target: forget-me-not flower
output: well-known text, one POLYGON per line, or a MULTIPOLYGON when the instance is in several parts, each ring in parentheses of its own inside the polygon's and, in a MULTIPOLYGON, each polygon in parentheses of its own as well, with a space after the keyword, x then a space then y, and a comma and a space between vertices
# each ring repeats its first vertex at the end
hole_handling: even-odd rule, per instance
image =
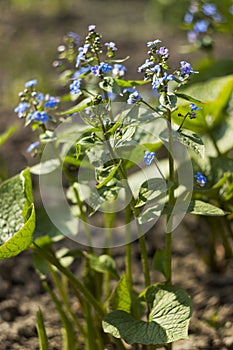
POLYGON ((27 88, 35 86, 37 84, 37 80, 35 79, 28 81, 25 83, 25 87, 27 88))
POLYGON ((156 155, 156 152, 145 151, 144 161, 146 165, 150 165, 151 164, 153 160, 156 155))
POLYGON ((49 116, 43 111, 37 111, 39 110, 35 111, 31 114, 30 113, 29 120, 32 121, 37 121, 43 123, 47 122, 49 120, 49 116))
POLYGON ((24 102, 21 102, 14 110, 17 114, 18 112, 18 117, 21 118, 23 117, 25 113, 29 108, 29 107, 28 103, 24 102))
POLYGON ((198 173, 194 175, 194 179, 195 177, 197 182, 200 186, 200 187, 204 187, 207 181, 206 177, 200 172, 196 172, 198 173))
POLYGON ((82 79, 76 79, 78 80, 74 80, 72 83, 71 85, 70 83, 70 93, 73 94, 79 94, 81 90, 80 88, 82 79))

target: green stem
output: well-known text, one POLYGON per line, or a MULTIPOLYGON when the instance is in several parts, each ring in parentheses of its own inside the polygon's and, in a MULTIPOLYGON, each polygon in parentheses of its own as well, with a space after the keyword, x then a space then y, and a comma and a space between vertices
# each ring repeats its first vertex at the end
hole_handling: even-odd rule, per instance
POLYGON ((71 285, 81 293, 86 300, 94 309, 96 313, 99 317, 102 320, 105 314, 105 310, 103 306, 96 300, 92 294, 79 279, 76 278, 68 269, 61 265, 59 261, 54 255, 50 254, 40 247, 34 242, 33 243, 33 244, 39 255, 40 255, 44 258, 54 266, 63 274, 67 277, 71 285))
MULTIPOLYGON (((139 212, 135 208, 135 200, 127 179, 127 175, 122 163, 118 166, 118 172, 120 176, 121 179, 124 180, 124 185, 126 193, 126 200, 129 199, 129 208, 127 209, 130 213, 130 217, 133 214, 136 220, 138 216, 139 212)), ((140 226, 137 221, 139 239, 141 252, 142 261, 145 283, 146 287, 150 285, 149 265, 146 247, 144 234, 140 232, 140 226)), ((117 158, 118 158, 115 154, 115 153, 109 141, 106 136, 106 131, 103 123, 100 117, 99 118, 100 122, 102 126, 103 131, 103 135, 109 151, 113 160, 117 158)), ((131 260, 130 255, 131 257, 130 247, 125 248, 129 251, 125 253, 128 254, 127 263, 129 266, 130 269, 130 264, 129 260, 131 260)), ((148 106, 151 108, 153 107, 148 106)), ((130 274, 129 270, 128 273, 130 274)))
MULTIPOLYGON (((168 108, 167 111, 167 122, 169 139, 168 148, 169 170, 169 180, 173 185, 169 188, 168 193, 168 206, 171 210, 175 203, 174 188, 175 177, 174 160, 172 155, 173 141, 172 131, 171 118, 171 112, 168 108)), ((173 283, 172 282, 172 225, 173 217, 171 213, 170 212, 167 216, 167 220, 166 221, 167 225, 166 230, 166 246, 165 250, 166 260, 166 282, 169 284, 173 283)))
POLYGON ((86 235, 90 252, 93 252, 93 248, 91 238, 90 230, 88 226, 87 219, 87 218, 83 210, 83 204, 80 198, 79 193, 77 189, 78 188, 73 187, 74 193, 77 200, 78 205, 80 210, 80 217, 83 222, 84 228, 86 235))
POLYGON ((130 205, 127 205, 126 208, 126 215, 125 219, 126 224, 125 228, 126 242, 125 251, 126 249, 126 258, 125 263, 126 269, 125 267, 126 272, 126 276, 128 281, 129 287, 130 297, 132 301, 133 299, 133 286, 132 267, 132 254, 131 237, 130 221, 131 221, 132 214, 130 205))
POLYGON ((146 245, 145 234, 142 233, 142 235, 140 235, 139 240, 141 255, 143 270, 144 271, 145 287, 146 287, 150 286, 151 282, 150 275, 149 263, 148 258, 146 245))
POLYGON ((61 282, 58 277, 57 273, 55 272, 53 267, 49 264, 49 267, 54 283, 56 286, 67 310, 72 318, 77 328, 80 332, 85 338, 85 332, 74 312, 71 305, 70 304, 69 299, 67 296, 67 294, 62 285, 61 282))

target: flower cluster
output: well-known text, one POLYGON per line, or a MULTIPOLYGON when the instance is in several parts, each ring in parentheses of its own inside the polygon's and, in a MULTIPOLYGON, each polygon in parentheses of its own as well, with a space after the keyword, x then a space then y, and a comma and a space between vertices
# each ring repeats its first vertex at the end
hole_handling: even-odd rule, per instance
POLYGON ((32 122, 36 125, 37 124, 43 124, 47 122, 50 118, 49 114, 50 114, 51 110, 56 108, 59 103, 59 99, 56 97, 48 95, 49 94, 44 95, 43 93, 36 91, 35 87, 37 84, 37 80, 30 80, 25 83, 25 87, 24 91, 19 93, 20 101, 19 105, 15 109, 15 111, 18 115, 19 118, 26 118, 26 125, 32 122))
MULTIPOLYGON (((75 99, 79 97, 81 92, 87 84, 90 86, 90 82, 96 82, 95 77, 99 78, 100 81, 104 81, 105 76, 109 76, 113 78, 123 78, 126 72, 126 67, 118 62, 123 62, 125 60, 114 60, 115 54, 117 50, 116 44, 113 41, 102 43, 102 37, 96 30, 96 25, 88 25, 88 33, 84 41, 83 45, 79 45, 80 37, 74 33, 69 33, 64 37, 65 45, 60 45, 58 48, 59 56, 55 66, 62 68, 62 77, 66 76, 70 77, 69 91, 71 95, 76 95, 75 99), (63 68, 67 68, 66 72, 63 68), (63 74, 67 72, 67 75, 63 74)), ((113 96, 112 92, 107 89, 105 96, 113 96)), ((102 95, 102 91, 98 91, 98 94, 102 95)))
POLYGON ((149 49, 148 53, 149 57, 138 69, 138 72, 144 72, 144 80, 150 81, 152 85, 152 88, 156 95, 159 95, 168 91, 168 85, 170 81, 174 81, 178 83, 178 85, 186 83, 189 79, 192 74, 199 73, 194 71, 192 67, 188 62, 184 61, 180 61, 180 67, 172 72, 171 73, 167 62, 169 55, 169 50, 164 46, 158 46, 161 42, 158 38, 157 40, 151 41, 146 44, 149 49))
POLYGON ((224 22, 225 20, 224 16, 220 13, 214 3, 209 3, 203 0, 193 0, 189 8, 184 17, 184 24, 187 30, 187 38, 190 44, 197 44, 203 47, 208 48, 213 46, 213 40, 211 36, 213 31, 216 29, 219 24, 224 22))
POLYGON ((200 172, 196 172, 198 173, 194 175, 194 178, 196 178, 196 180, 200 187, 204 187, 207 181, 206 177, 200 172))

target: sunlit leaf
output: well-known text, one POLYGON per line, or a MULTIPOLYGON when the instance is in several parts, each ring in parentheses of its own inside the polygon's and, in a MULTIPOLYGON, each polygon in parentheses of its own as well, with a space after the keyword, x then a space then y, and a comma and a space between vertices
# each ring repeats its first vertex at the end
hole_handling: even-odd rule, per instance
POLYGON ((122 310, 115 310, 106 315, 102 323, 104 331, 111 334, 115 337, 124 339, 127 343, 132 344, 138 343, 147 345, 152 344, 156 345, 173 342, 182 339, 188 338, 188 326, 191 315, 192 306, 190 298, 186 292, 182 289, 174 286, 161 286, 153 288, 153 305, 149 317, 149 322, 144 321, 137 319, 130 314, 122 310))
POLYGON ((0 186, 0 259, 8 258, 17 255, 24 250, 30 245, 35 227, 35 211, 32 199, 32 189, 29 169, 26 169, 16 176, 4 182, 0 186))

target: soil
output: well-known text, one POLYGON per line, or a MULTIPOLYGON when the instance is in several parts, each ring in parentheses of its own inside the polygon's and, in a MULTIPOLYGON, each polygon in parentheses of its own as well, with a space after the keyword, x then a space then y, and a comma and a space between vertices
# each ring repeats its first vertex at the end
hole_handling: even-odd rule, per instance
MULTIPOLYGON (((187 217, 174 233, 173 248, 173 283, 187 290, 193 301, 193 312, 189 329, 189 339, 176 342, 173 347, 174 350, 233 350, 233 261, 226 261, 223 265, 221 262, 218 272, 211 272, 194 249, 190 239, 190 234, 187 230, 187 222, 194 232, 197 226, 191 217, 187 217)), ((44 291, 41 281, 32 264, 32 254, 29 250, 16 257, 0 262, 0 330, 0 350, 39 350, 39 344, 35 325, 36 319, 36 313, 39 308, 44 312, 46 328, 49 340, 49 349, 58 350, 62 349, 59 317, 49 296, 44 291)), ((133 271, 136 290, 142 290, 143 277, 140 265, 140 256, 137 241, 133 245, 133 271)), ((148 255, 152 257, 159 241, 163 241, 162 233, 157 229, 155 245, 153 233, 148 233, 147 240, 149 248, 148 255)), ((124 247, 113 249, 113 255, 119 268, 124 268, 124 247)), ((75 243, 66 238, 63 242, 64 246, 75 248, 75 243)), ((72 264, 72 270, 79 274, 79 262, 72 264)), ((158 273, 153 272, 154 282, 161 278, 158 273)), ((221 254, 222 247, 218 246, 221 254)))

